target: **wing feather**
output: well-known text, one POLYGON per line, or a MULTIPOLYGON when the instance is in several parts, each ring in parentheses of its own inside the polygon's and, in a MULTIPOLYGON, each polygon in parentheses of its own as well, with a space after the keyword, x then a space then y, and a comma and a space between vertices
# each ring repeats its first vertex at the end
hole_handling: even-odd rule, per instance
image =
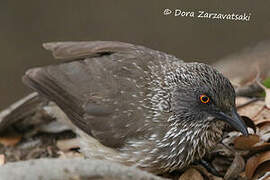
POLYGON ((143 126, 145 122, 146 109, 142 108, 138 108, 145 99, 148 89, 150 74, 148 74, 149 70, 149 63, 170 59, 173 61, 180 61, 173 56, 157 51, 140 46, 118 42, 112 42, 98 41, 96 42, 68 42, 50 43, 44 44, 45 48, 51 50, 56 58, 74 60, 67 62, 40 68, 35 68, 28 70, 23 78, 24 82, 36 91, 53 101, 64 111, 74 124, 84 131, 97 139, 106 146, 113 147, 121 147, 127 138, 141 137, 144 136, 143 126))

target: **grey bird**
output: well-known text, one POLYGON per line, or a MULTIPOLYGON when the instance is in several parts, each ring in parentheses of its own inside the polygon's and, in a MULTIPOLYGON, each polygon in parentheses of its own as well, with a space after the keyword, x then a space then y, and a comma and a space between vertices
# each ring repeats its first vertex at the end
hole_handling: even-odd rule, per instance
POLYGON ((44 44, 45 48, 52 51, 55 58, 67 60, 57 64, 28 70, 23 78, 24 82, 33 89, 58 105, 65 114, 81 139, 80 144, 80 149, 85 156, 109 160, 136 167, 155 173, 162 173, 185 168, 195 161, 199 160, 212 150, 222 137, 225 122, 242 133, 248 135, 247 127, 236 111, 235 102, 235 91, 228 79, 211 66, 201 63, 186 63, 174 56, 141 46, 120 42, 98 41, 88 42, 68 42, 48 43, 44 44))

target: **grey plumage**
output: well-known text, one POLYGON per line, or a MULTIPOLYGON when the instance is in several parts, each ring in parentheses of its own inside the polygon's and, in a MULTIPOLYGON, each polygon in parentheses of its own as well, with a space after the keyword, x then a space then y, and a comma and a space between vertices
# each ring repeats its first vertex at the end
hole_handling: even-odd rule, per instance
POLYGON ((54 43, 45 44, 45 48, 52 50, 56 58, 69 59, 69 61, 41 68, 30 69, 24 77, 24 82, 38 92, 53 101, 62 109, 77 128, 82 139, 81 150, 87 156, 106 159, 123 163, 129 165, 134 165, 147 170, 158 173, 184 168, 192 162, 201 158, 208 152, 221 140, 224 121, 216 119, 216 112, 231 113, 235 108, 235 95, 234 90, 229 81, 215 69, 202 63, 186 63, 171 55, 140 46, 118 42, 76 42, 54 43), (200 102, 200 97, 203 93, 210 98, 210 103, 206 104, 200 102))

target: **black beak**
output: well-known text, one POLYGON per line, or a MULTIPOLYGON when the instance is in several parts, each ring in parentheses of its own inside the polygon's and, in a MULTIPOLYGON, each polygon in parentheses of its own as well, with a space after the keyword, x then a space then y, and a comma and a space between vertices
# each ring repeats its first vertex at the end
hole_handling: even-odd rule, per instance
POLYGON ((232 127, 238 131, 240 131, 243 135, 248 136, 248 132, 247 127, 245 123, 241 118, 238 113, 237 113, 235 108, 229 113, 219 112, 217 116, 217 118, 226 122, 232 126, 232 127))

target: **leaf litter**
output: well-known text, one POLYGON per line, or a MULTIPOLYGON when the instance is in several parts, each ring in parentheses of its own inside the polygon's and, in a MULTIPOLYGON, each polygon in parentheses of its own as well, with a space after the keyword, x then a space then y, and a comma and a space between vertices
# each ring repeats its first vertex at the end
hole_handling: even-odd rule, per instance
MULTIPOLYGON (((215 148, 207 157, 208 162, 215 168, 222 177, 218 177, 209 172, 201 165, 192 166, 183 172, 177 173, 170 176, 171 179, 188 180, 196 179, 200 180, 205 179, 209 180, 252 179, 266 178, 270 176, 270 146, 270 114, 269 105, 270 89, 263 83, 259 85, 265 86, 265 98, 257 97, 236 97, 236 103, 239 113, 248 126, 249 136, 242 136, 240 133, 228 128, 221 143, 216 146, 215 148)), ((32 114, 13 124, 0 134, 0 165, 10 162, 43 158, 71 158, 82 157, 78 150, 75 134, 65 125, 55 119, 50 117, 50 114, 43 111, 41 114, 32 114), (33 123, 33 117, 41 119, 33 123)))

